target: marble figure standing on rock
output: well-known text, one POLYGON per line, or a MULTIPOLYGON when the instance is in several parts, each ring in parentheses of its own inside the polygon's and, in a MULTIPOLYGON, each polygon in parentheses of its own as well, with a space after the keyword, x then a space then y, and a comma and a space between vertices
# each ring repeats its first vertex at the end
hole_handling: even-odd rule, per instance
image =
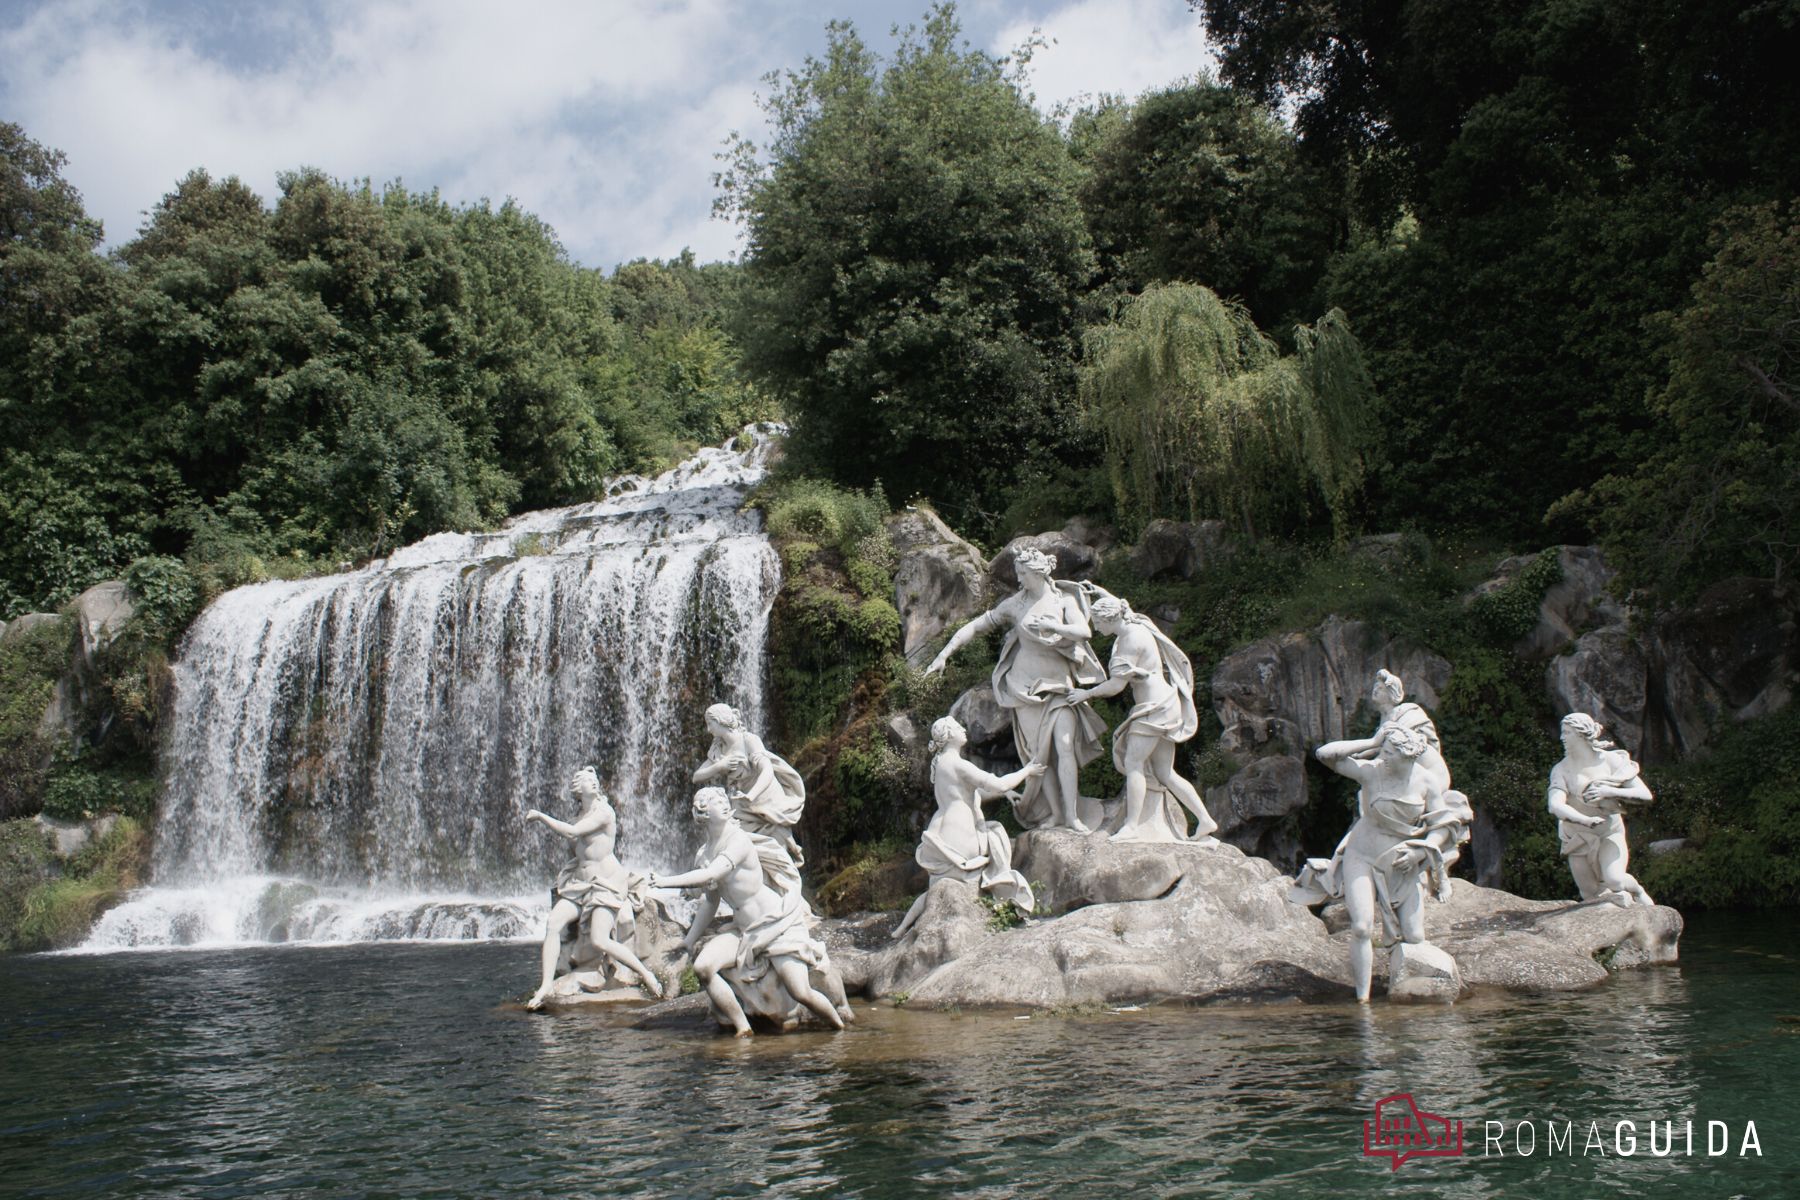
POLYGON ((1358 818, 1330 861, 1309 860, 1295 887, 1295 899, 1310 904, 1341 896, 1351 922, 1350 960, 1352 981, 1359 1002, 1370 999, 1377 916, 1389 939, 1413 947, 1425 945, 1423 908, 1428 880, 1437 899, 1448 899, 1450 873, 1474 816, 1465 795, 1442 787, 1425 758, 1430 745, 1422 731, 1384 722, 1377 746, 1369 747, 1370 738, 1335 742, 1317 748, 1319 761, 1360 783, 1358 818))
MULTIPOLYGON (((1047 771, 1027 782, 1015 809, 1020 820, 1030 828, 1067 827, 1079 833, 1090 832, 1079 792, 1079 769, 1098 756, 1105 723, 1087 702, 1072 700, 1069 693, 1101 682, 1107 677, 1088 641, 1092 634, 1084 595, 1079 585, 1053 579, 1054 558, 1027 547, 1015 556, 1018 590, 980 616, 961 626, 925 670, 939 673, 955 653, 978 635, 1005 629, 1005 638, 991 680, 996 701, 1010 713, 1019 760, 1046 763, 1047 771)), ((1098 820, 1097 810, 1087 819, 1098 820)))
POLYGON ((1131 691, 1134 704, 1113 735, 1113 762, 1124 779, 1124 810, 1121 825, 1111 836, 1114 841, 1168 842, 1189 840, 1185 820, 1174 800, 1194 815, 1196 824, 1191 837, 1202 844, 1217 844, 1211 835, 1217 827, 1194 786, 1176 771, 1176 747, 1193 737, 1199 726, 1192 667, 1187 655, 1147 618, 1132 611, 1126 600, 1103 594, 1089 606, 1093 624, 1100 632, 1114 636, 1108 679, 1070 694, 1074 704, 1131 691))
POLYGON ((694 784, 724 786, 730 793, 738 821, 748 833, 769 835, 785 847, 797 868, 805 863, 792 831, 803 812, 806 788, 799 774, 785 759, 768 751, 759 737, 747 729, 739 713, 730 705, 718 702, 705 710, 705 724, 712 739, 705 762, 692 774, 694 784))

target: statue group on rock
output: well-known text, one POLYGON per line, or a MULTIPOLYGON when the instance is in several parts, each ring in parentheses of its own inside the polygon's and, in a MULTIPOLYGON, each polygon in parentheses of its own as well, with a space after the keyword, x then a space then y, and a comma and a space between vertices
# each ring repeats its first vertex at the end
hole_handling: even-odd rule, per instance
MULTIPOLYGON (((1032 883, 1014 865, 1013 839, 983 805, 1005 796, 1018 822, 1031 830, 1105 835, 1109 842, 1217 847, 1216 824, 1196 787, 1177 770, 1178 749, 1200 726, 1193 669, 1187 655, 1152 621, 1095 584, 1056 580, 1051 556, 1026 548, 1015 555, 1018 590, 955 630, 925 671, 940 673, 954 655, 983 633, 1004 632, 991 690, 1010 721, 1019 768, 999 775, 967 757, 967 730, 951 715, 932 723, 928 748, 935 807, 914 856, 931 880, 892 933, 897 941, 917 930, 931 887, 956 879, 1027 915, 1036 908, 1032 883), (1093 702, 1128 695, 1130 706, 1112 734, 1112 761, 1124 783, 1120 796, 1106 800, 1080 795, 1080 773, 1100 753, 1107 728, 1093 702), (1097 633, 1113 640, 1105 666, 1090 643, 1097 633)), ((794 832, 807 800, 800 775, 762 742, 730 704, 713 704, 704 714, 710 745, 693 778, 692 814, 705 839, 691 871, 639 874, 627 870, 614 854, 618 822, 591 766, 575 773, 569 790, 581 813, 568 823, 535 810, 527 815, 570 843, 571 859, 554 886, 533 1009, 548 1003, 563 974, 597 966, 575 986, 597 991, 609 975, 659 998, 664 985, 632 949, 633 932, 655 889, 692 890, 699 898, 677 956, 691 964, 719 1023, 747 1036, 754 1016, 785 1026, 811 1018, 841 1030, 852 1014, 801 884, 802 853, 794 832)), ((1462 986, 1454 958, 1426 940, 1425 904, 1451 898, 1450 876, 1474 823, 1470 798, 1454 788, 1435 724, 1397 675, 1382 669, 1368 694, 1379 721, 1371 735, 1319 745, 1317 761, 1358 784, 1357 816, 1329 859, 1307 860, 1288 896, 1304 906, 1340 901, 1348 918, 1349 977, 1359 1002, 1371 998, 1377 944, 1387 944, 1389 995, 1452 1000, 1462 986)), ((1547 799, 1582 900, 1643 907, 1654 903, 1630 872, 1623 812, 1652 798, 1634 760, 1607 741, 1593 717, 1573 712, 1562 721, 1564 756, 1551 771, 1547 799)))
MULTIPOLYGON (((663 985, 627 944, 652 888, 698 891, 698 905, 679 946, 678 962, 690 962, 717 1019, 740 1036, 750 1035, 753 1015, 785 1027, 810 1015, 840 1030, 853 1015, 818 931, 819 919, 801 893, 801 853, 793 831, 805 807, 804 783, 787 761, 769 751, 730 705, 716 703, 705 712, 705 723, 712 740, 704 763, 696 770, 692 814, 705 839, 691 871, 669 874, 628 872, 613 855, 617 821, 591 766, 580 769, 571 781, 571 795, 583 808, 575 823, 564 823, 535 810, 526 816, 573 842, 575 859, 557 881, 543 945, 541 983, 526 1006, 541 1009, 551 998, 560 972, 567 975, 599 957, 620 984, 639 986, 653 998, 662 996, 663 985)), ((606 985, 606 970, 578 979, 577 987, 595 992, 606 985)))
POLYGON ((1065 828, 1082 835, 1104 825, 1115 842, 1211 842, 1215 825, 1196 788, 1176 771, 1176 747, 1194 737, 1199 725, 1191 661, 1151 620, 1132 611, 1128 603, 1095 585, 1054 580, 1054 558, 1026 547, 1014 557, 1019 590, 958 629, 926 669, 927 674, 941 672, 955 653, 981 633, 1007 630, 991 679, 996 702, 1010 714, 1018 760, 1046 768, 1026 779, 1013 808, 1020 823, 1032 829, 1065 828), (1079 770, 1099 755, 1106 725, 1090 702, 1130 690, 1133 705, 1113 735, 1113 763, 1125 780, 1124 794, 1109 821, 1102 800, 1080 796, 1079 770), (1096 631, 1114 637, 1110 663, 1104 668, 1089 641, 1096 631), (1197 822, 1190 833, 1183 810, 1197 822))

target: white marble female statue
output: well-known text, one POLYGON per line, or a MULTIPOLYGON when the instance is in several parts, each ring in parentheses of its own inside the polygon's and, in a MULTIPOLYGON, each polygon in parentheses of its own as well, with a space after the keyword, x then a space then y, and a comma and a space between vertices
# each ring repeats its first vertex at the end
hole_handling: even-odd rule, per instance
POLYGON ((767 750, 760 738, 746 728, 739 713, 732 706, 718 702, 706 710, 705 722, 712 739, 705 762, 692 775, 694 784, 724 786, 730 794, 739 823, 747 832, 767 835, 782 843, 797 867, 805 865, 803 855, 792 833, 803 812, 806 791, 801 777, 787 761, 767 750))
POLYGON ((540 985, 526 1006, 534 1010, 542 1008, 551 991, 565 933, 585 923, 588 942, 610 960, 636 974, 638 983, 653 997, 661 997, 662 987, 655 974, 640 961, 628 945, 646 898, 644 877, 628 872, 615 856, 616 822, 614 811, 601 791, 593 766, 578 769, 570 781, 570 793, 583 807, 574 823, 562 822, 535 809, 527 813, 526 822, 538 821, 571 844, 572 857, 552 889, 552 905, 542 946, 540 985))
POLYGON ((1098 756, 1105 723, 1086 702, 1071 702, 1069 692, 1101 682, 1106 676, 1088 641, 1092 632, 1081 587, 1053 579, 1054 558, 1025 548, 1015 558, 1019 590, 958 630, 925 670, 929 674, 941 671, 954 653, 978 635, 1003 629, 1007 632, 991 679, 995 698, 1011 715, 1019 760, 1046 763, 1047 772, 1028 781, 1015 810, 1021 822, 1032 828, 1063 826, 1084 834, 1090 831, 1087 819, 1097 819, 1097 810, 1083 814, 1078 782, 1080 768, 1098 756))
POLYGON ((1549 812, 1559 819, 1561 849, 1573 874, 1583 901, 1604 900, 1625 907, 1655 903, 1628 870, 1629 855, 1623 811, 1626 806, 1645 803, 1654 798, 1630 755, 1603 738, 1603 728, 1591 715, 1571 712, 1561 723, 1561 738, 1566 756, 1552 768, 1547 796, 1549 812))
POLYGON ((1124 778, 1124 809, 1119 827, 1111 834, 1111 841, 1170 842, 1190 840, 1182 806, 1196 817, 1192 838, 1204 844, 1217 844, 1211 835, 1217 827, 1195 787, 1176 772, 1176 746, 1192 738, 1199 727, 1190 659, 1149 619, 1133 611, 1124 599, 1104 594, 1090 604, 1091 621, 1100 632, 1114 636, 1107 680, 1070 694, 1077 703, 1132 690, 1133 706, 1113 734, 1113 763, 1124 778))
MULTIPOLYGON (((962 750, 968 740, 965 728, 948 715, 931 725, 929 748, 933 756, 930 772, 938 807, 923 834, 914 858, 928 873, 933 883, 944 877, 967 881, 1029 915, 1036 903, 1027 879, 1011 865, 1012 845, 1008 834, 1001 823, 983 818, 982 801, 1009 792, 1047 770, 1043 763, 1033 762, 1006 776, 995 776, 963 758, 962 750)), ((896 940, 908 933, 925 908, 926 895, 919 896, 892 935, 896 940)))
POLYGON ((1388 938, 1416 946, 1425 944, 1423 906, 1428 882, 1436 899, 1449 899, 1449 870, 1459 858, 1459 845, 1466 840, 1474 816, 1465 795, 1440 787, 1435 773, 1425 761, 1429 745, 1420 731, 1387 724, 1373 758, 1366 757, 1366 739, 1328 743, 1315 751, 1320 762, 1361 783, 1358 818, 1330 861, 1309 860, 1295 886, 1293 898, 1308 905, 1341 896, 1351 923, 1350 964, 1358 1002, 1367 1002, 1370 997, 1376 917, 1380 919, 1388 938))
POLYGON ((837 1003, 811 985, 811 972, 829 968, 826 947, 807 927, 811 912, 797 887, 780 891, 766 878, 765 856, 785 853, 773 839, 749 834, 738 825, 730 799, 721 787, 705 787, 696 792, 692 805, 693 819, 705 829, 706 842, 695 859, 702 865, 689 872, 665 876, 651 872, 649 886, 700 890, 701 902, 681 945, 715 1008, 742 1038, 751 1034, 744 1001, 755 996, 751 1010, 768 1014, 764 1001, 771 977, 784 995, 839 1030, 844 1027, 848 1007, 839 996, 837 1003), (730 924, 725 931, 706 937, 722 903, 731 907, 730 924))
POLYGON ((1448 789, 1451 785, 1451 775, 1442 753, 1439 736, 1431 717, 1419 704, 1404 700, 1404 683, 1400 677, 1385 669, 1379 669, 1371 689, 1370 701, 1380 715, 1381 720, 1374 734, 1360 744, 1362 748, 1351 752, 1359 757, 1374 757, 1388 730, 1398 728, 1416 731, 1426 740, 1426 749, 1419 757, 1419 764, 1437 779, 1441 788, 1448 789))

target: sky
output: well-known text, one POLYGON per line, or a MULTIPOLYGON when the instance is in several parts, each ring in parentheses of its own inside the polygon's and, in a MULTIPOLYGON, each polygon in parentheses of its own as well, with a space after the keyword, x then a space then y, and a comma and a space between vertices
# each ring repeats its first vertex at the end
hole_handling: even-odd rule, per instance
MULTIPOLYGON (((19 123, 32 139, 66 153, 65 172, 115 247, 135 235, 149 209, 194 167, 220 178, 236 174, 269 201, 279 172, 310 165, 342 180, 402 181, 415 191, 437 188, 450 203, 512 199, 553 226, 573 261, 607 270, 638 257, 669 258, 690 247, 701 261, 731 258, 741 242, 735 225, 711 217, 717 151, 734 129, 760 142, 762 76, 823 52, 827 20, 848 19, 877 52, 892 47, 892 26, 923 22, 928 0, 809 3, 788 0, 14 0, 0 6, 0 119, 19 123)), ((1133 97, 1209 69, 1213 61, 1203 31, 1184 0, 967 0, 957 8, 968 43, 1002 56, 1038 32, 1049 41, 1030 61, 1031 88, 1041 108, 1109 93, 1133 97)))

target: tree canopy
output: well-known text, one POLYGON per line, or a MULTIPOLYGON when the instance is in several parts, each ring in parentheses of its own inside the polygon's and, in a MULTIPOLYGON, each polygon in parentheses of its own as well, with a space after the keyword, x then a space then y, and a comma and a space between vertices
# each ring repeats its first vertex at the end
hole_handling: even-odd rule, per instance
POLYGON ((721 179, 723 208, 743 216, 748 236, 739 342, 754 379, 781 400, 793 421, 792 454, 808 467, 846 484, 866 485, 880 478, 897 499, 924 493, 982 526, 1023 462, 1053 455, 1069 436, 1077 303, 1092 272, 1092 256, 1076 193, 1078 176, 1056 124, 1035 112, 1008 63, 963 45, 953 10, 935 8, 922 28, 905 30, 890 61, 875 57, 847 23, 830 25, 826 55, 771 81, 766 107, 775 134, 766 151, 740 139, 721 179))

